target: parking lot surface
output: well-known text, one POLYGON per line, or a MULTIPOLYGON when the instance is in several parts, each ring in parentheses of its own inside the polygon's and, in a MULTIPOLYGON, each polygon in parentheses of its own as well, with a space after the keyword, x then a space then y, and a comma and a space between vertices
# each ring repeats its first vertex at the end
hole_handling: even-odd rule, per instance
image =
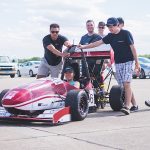
MULTIPOLYGON (((0 122, 0 150, 150 150, 150 107, 145 106, 144 101, 150 98, 150 79, 134 79, 132 83, 132 88, 139 106, 139 111, 126 116, 120 112, 113 112, 108 103, 105 109, 100 109, 95 113, 89 114, 85 120, 76 122, 72 122, 66 123, 62 125, 53 126, 49 124, 37 123, 10 122, 0 122)), ((8 77, 0 77, 0 90, 11 88, 20 85, 33 81, 36 78, 23 77, 25 78, 17 78, 12 79, 8 77)), ((114 78, 110 84, 112 85, 116 84, 114 78)))

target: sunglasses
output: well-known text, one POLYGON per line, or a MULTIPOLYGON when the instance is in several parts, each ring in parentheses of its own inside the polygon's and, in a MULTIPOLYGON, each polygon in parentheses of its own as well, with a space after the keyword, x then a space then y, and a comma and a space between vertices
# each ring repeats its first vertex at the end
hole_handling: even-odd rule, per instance
POLYGON ((60 32, 58 31, 51 31, 52 34, 56 33, 57 34, 60 32))
POLYGON ((100 26, 97 28, 104 29, 106 28, 104 26, 100 26))

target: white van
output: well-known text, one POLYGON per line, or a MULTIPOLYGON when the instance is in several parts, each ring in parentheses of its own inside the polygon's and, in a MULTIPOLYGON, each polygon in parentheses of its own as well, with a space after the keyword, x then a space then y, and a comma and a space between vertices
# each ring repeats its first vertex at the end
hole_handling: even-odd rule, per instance
POLYGON ((11 78, 14 78, 17 71, 17 63, 13 60, 12 60, 7 56, 0 56, 0 75, 10 75, 11 78))

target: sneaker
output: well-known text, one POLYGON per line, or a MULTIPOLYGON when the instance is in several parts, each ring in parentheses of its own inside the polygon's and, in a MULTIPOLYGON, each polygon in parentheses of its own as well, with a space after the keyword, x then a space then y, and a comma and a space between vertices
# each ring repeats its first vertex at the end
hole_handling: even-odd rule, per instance
POLYGON ((132 106, 130 109, 130 111, 138 111, 138 106, 132 106))
POLYGON ((150 100, 146 100, 148 101, 145 101, 145 105, 150 107, 150 100))
POLYGON ((124 113, 125 115, 129 115, 130 113, 130 112, 129 108, 125 107, 123 107, 120 111, 124 113))

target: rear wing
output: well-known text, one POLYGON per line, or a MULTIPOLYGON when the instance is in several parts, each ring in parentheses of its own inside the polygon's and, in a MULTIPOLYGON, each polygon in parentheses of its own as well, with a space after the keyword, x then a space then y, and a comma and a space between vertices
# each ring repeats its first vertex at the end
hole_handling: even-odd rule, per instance
MULTIPOLYGON (((112 50, 111 46, 108 44, 109 45, 103 44, 99 46, 94 48, 84 49, 83 50, 84 55, 86 58, 101 59, 111 59, 113 57, 112 50)), ((76 59, 74 58, 78 59, 82 58, 81 52, 81 48, 80 50, 77 46, 73 46, 69 51, 71 53, 70 57, 76 59)))

